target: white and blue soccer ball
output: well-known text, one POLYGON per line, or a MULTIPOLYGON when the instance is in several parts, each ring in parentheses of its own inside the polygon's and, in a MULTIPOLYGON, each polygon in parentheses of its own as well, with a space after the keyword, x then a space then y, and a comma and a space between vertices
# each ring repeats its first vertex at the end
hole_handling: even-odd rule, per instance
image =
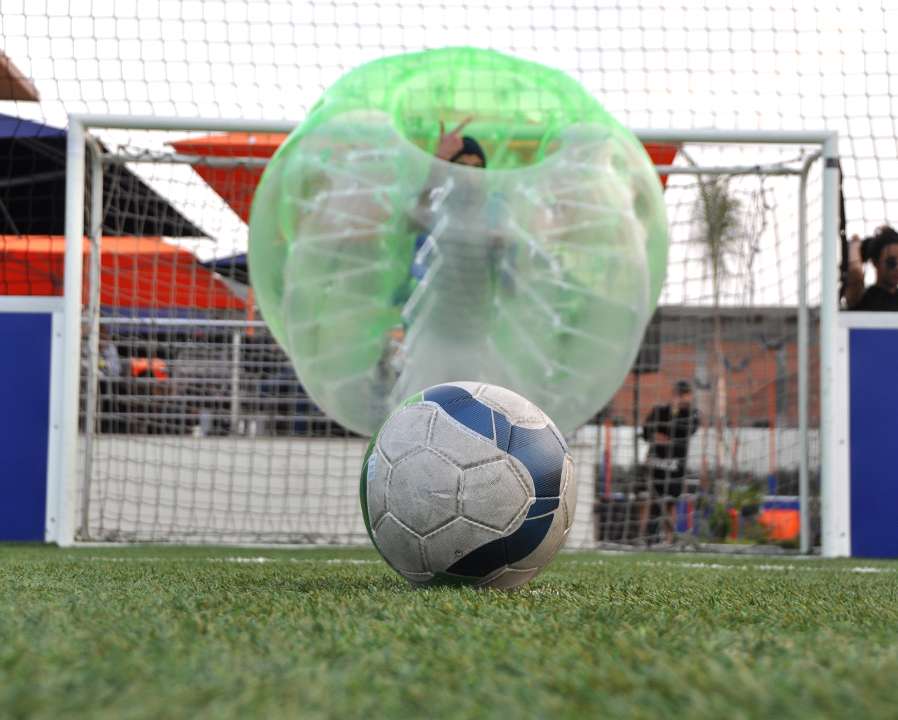
POLYGON ((534 404, 506 388, 480 383, 454 382, 433 386, 410 398, 386 420, 371 442, 363 464, 360 487, 363 515, 371 540, 389 565, 415 585, 467 584, 483 587, 514 588, 536 576, 561 548, 572 525, 576 498, 572 456, 554 423, 534 404))

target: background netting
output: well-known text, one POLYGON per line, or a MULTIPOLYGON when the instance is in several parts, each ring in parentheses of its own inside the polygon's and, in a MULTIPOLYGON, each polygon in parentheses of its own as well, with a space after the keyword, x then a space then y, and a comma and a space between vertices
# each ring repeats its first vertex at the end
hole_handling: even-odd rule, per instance
MULTIPOLYGON (((53 185, 64 170, 64 129, 68 112, 300 121, 325 89, 348 70, 386 54, 461 44, 489 47, 559 68, 575 77, 620 121, 632 128, 830 129, 839 131, 848 233, 868 234, 895 213, 898 184, 895 60, 886 50, 897 41, 898 11, 885 4, 815 2, 756 9, 747 2, 661 3, 414 3, 138 2, 29 3, 3 0, 0 49, 40 93, 40 102, 1 101, 5 135, 0 140, 0 196, 4 259, 0 283, 3 294, 61 293, 62 195, 53 185)), ((111 156, 155 161, 105 165, 98 355, 84 351, 81 538, 91 539, 363 542, 354 483, 364 441, 347 435, 307 400, 286 359, 255 315, 239 256, 246 252, 246 202, 270 137, 231 137, 223 150, 205 133, 100 131, 95 134, 111 156), (208 159, 196 169, 178 160, 199 155, 228 159, 226 168, 208 159)), ((729 177, 724 184, 738 208, 738 230, 724 252, 725 271, 715 278, 702 228, 700 193, 711 176, 670 176, 665 194, 673 242, 667 281, 638 366, 597 424, 584 426, 574 439, 581 493, 574 543, 633 541, 648 532, 638 525, 638 471, 647 449, 633 431, 655 403, 668 400, 673 380, 692 379, 706 423, 692 441, 687 474, 695 487, 724 488, 730 508, 739 512, 765 493, 797 493, 797 179, 766 174, 729 177)), ((683 147, 676 165, 800 164, 805 147, 683 147)), ((811 305, 819 301, 819 167, 810 181, 808 286, 811 305)), ((811 311, 811 425, 817 428, 816 313, 811 311)), ((817 467, 816 429, 810 435, 812 469, 817 467)), ((0 92, 16 78, 6 62, 0 92)), ((93 317, 85 290, 85 320, 93 317)))

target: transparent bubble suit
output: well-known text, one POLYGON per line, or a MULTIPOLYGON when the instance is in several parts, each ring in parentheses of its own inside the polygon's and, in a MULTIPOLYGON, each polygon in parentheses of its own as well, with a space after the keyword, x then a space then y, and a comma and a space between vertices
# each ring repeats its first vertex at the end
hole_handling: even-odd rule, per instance
MULTIPOLYGON (((491 52, 464 48, 401 56, 414 78, 429 77, 434 84, 454 76, 457 102, 412 113, 401 81, 389 94, 401 110, 372 107, 372 82, 353 93, 337 85, 283 145, 266 170, 255 197, 250 226, 250 275, 264 317, 292 360, 305 390, 330 416, 354 431, 371 435, 401 400, 426 387, 459 379, 507 386, 543 408, 565 434, 574 430, 605 405, 626 377, 660 292, 667 256, 667 228, 660 181, 642 146, 571 79, 558 72, 491 52), (505 82, 537 84, 545 93, 568 94, 563 111, 521 116, 520 106, 503 121, 488 107, 490 122, 478 121, 487 97, 466 97, 458 63, 437 63, 453 53, 475 59, 466 82, 477 89, 505 82), (464 131, 485 145, 487 170, 444 162, 431 153, 440 118, 449 125, 470 114, 475 119, 464 131)), ((554 107, 544 96, 533 104, 554 107)))

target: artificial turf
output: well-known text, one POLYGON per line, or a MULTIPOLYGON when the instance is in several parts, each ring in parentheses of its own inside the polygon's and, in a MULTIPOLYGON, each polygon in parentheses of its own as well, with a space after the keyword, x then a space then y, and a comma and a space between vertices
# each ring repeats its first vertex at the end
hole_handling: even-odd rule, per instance
POLYGON ((152 547, 61 550, 47 547, 0 546, 0 717, 181 718, 359 718, 572 717, 699 718, 898 717, 898 563, 728 558, 688 555, 604 555, 583 552, 564 555, 526 588, 512 593, 452 588, 413 590, 368 550, 252 550, 152 547))

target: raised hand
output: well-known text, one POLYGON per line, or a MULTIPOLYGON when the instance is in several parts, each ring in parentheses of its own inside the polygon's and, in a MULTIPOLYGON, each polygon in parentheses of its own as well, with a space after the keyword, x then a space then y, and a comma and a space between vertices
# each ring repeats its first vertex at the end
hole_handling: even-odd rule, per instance
POLYGON ((461 133, 468 124, 473 120, 473 116, 469 116, 462 121, 456 128, 448 133, 445 132, 445 124, 441 119, 440 124, 440 132, 436 155, 440 159, 448 161, 458 153, 463 147, 463 141, 461 133))
POLYGON ((856 263, 860 265, 863 263, 861 251, 861 238, 855 234, 850 238, 848 250, 849 250, 849 263, 856 263))

